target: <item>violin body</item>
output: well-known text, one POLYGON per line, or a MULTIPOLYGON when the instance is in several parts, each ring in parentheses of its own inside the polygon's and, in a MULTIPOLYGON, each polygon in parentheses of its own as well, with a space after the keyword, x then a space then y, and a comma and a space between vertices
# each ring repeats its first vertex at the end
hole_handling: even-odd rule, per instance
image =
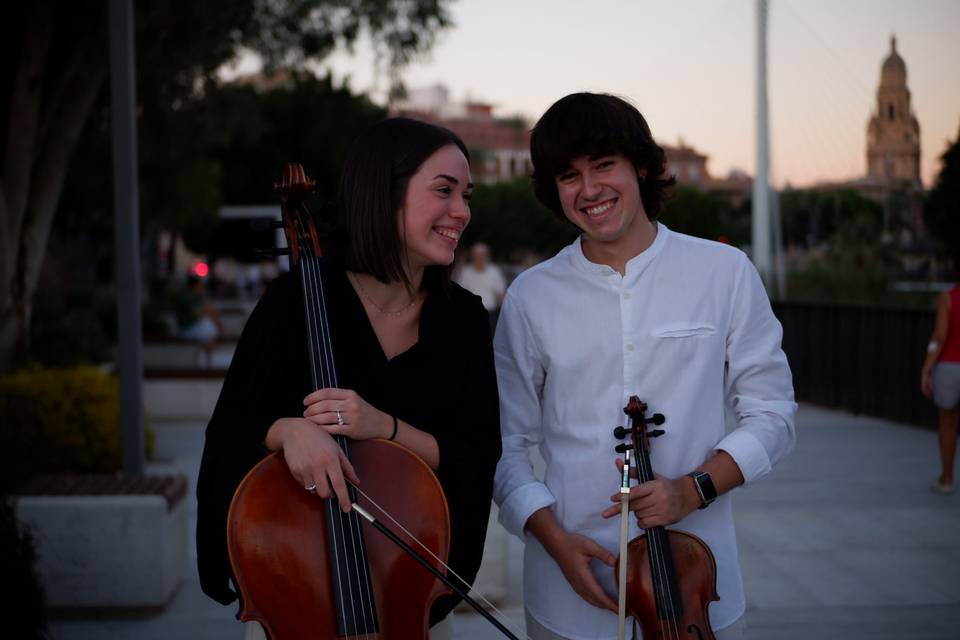
MULTIPOLYGON (((241 620, 259 622, 272 640, 332 640, 344 637, 337 630, 337 605, 333 595, 339 587, 336 564, 331 563, 327 548, 331 537, 323 500, 300 486, 290 473, 281 454, 273 452, 252 469, 239 486, 231 504, 228 519, 228 550, 242 600, 241 620)), ((380 505, 390 505, 390 514, 446 564, 449 550, 449 513, 444 494, 433 472, 415 454, 395 443, 377 439, 350 443, 350 459, 363 483, 362 490, 380 505)), ((410 556, 361 519, 379 632, 362 636, 395 640, 422 640, 429 637, 428 616, 434 599, 451 591, 416 563, 410 556)), ((361 497, 357 503, 371 512, 378 509, 361 497)), ((410 543, 409 535, 397 532, 410 543)))
MULTIPOLYGON (((624 636, 624 619, 627 612, 640 622, 644 640, 716 640, 709 622, 708 606, 711 601, 720 600, 716 590, 716 562, 708 546, 698 536, 655 525, 627 544, 624 576, 620 570, 620 562, 614 567, 618 585, 621 590, 621 605, 618 616, 620 638, 624 636)), ((666 419, 661 413, 646 418, 647 405, 632 395, 623 412, 630 417, 630 430, 619 427, 613 433, 619 439, 629 432, 632 444, 617 449, 635 452, 637 477, 642 482, 652 482, 655 478, 650 459, 650 440, 665 434, 663 429, 648 430, 647 425, 662 425, 666 419)), ((623 487, 629 486, 629 454, 623 469, 623 487)), ((626 498, 622 497, 626 513, 626 498)))
POLYGON ((720 600, 716 590, 716 566, 714 557, 705 543, 698 537, 690 533, 673 530, 666 530, 677 579, 677 585, 683 605, 681 614, 672 620, 662 619, 657 610, 647 534, 643 534, 631 540, 628 546, 627 599, 627 608, 640 624, 644 639, 682 638, 692 640, 711 640, 715 638, 709 622, 708 606, 711 601, 720 600))

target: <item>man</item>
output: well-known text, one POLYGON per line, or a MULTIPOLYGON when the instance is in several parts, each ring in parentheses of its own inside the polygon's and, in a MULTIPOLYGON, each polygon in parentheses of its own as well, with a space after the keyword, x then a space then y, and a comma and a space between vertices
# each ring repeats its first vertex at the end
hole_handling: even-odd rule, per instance
POLYGON ((709 617, 718 639, 742 638, 745 603, 736 547, 729 490, 763 476, 790 451, 795 441, 792 378, 780 344, 782 334, 756 270, 742 252, 725 245, 675 233, 655 220, 673 179, 664 177, 664 151, 654 142, 644 118, 633 106, 614 96, 581 93, 564 97, 548 110, 534 128, 531 140, 535 193, 544 204, 582 230, 580 238, 551 259, 519 275, 506 294, 494 345, 501 400, 503 454, 496 473, 495 494, 504 527, 525 540, 524 595, 529 635, 533 638, 616 638, 617 624, 613 570, 620 529, 614 427, 625 423, 622 409, 633 394, 666 417, 665 435, 651 441, 652 467, 658 479, 630 490, 631 538, 652 526, 667 526, 698 535, 716 556, 720 600, 710 605, 709 617), (529 453, 538 444, 546 466, 542 481, 534 474, 529 453), (736 415, 736 427, 725 435, 725 402, 736 415))
POLYGON ((491 332, 495 329, 500 306, 501 306, 506 287, 505 279, 499 267, 490 261, 490 249, 485 243, 477 243, 472 246, 469 253, 469 259, 455 275, 454 280, 469 291, 480 296, 483 304, 489 315, 491 326, 491 332))

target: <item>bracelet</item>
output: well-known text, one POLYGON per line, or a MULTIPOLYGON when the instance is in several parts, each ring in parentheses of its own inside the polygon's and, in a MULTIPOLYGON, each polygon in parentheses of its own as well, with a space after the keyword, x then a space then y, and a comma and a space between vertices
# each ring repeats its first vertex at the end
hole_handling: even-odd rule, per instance
POLYGON ((392 433, 388 439, 388 440, 393 441, 397 435, 398 429, 398 421, 396 416, 391 416, 393 420, 393 429, 392 433))

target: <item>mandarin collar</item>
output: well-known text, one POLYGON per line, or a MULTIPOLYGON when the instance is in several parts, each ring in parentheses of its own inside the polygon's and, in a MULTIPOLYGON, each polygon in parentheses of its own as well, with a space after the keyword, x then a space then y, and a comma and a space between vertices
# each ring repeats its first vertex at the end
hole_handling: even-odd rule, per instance
MULTIPOLYGON (((625 268, 625 274, 622 279, 626 283, 635 281, 653 261, 666 245, 672 232, 663 223, 656 221, 657 232, 653 243, 642 252, 627 261, 625 268)), ((582 248, 582 233, 568 249, 571 261, 577 270, 594 277, 609 278, 616 276, 619 280, 619 273, 610 266, 593 262, 586 257, 582 248)))

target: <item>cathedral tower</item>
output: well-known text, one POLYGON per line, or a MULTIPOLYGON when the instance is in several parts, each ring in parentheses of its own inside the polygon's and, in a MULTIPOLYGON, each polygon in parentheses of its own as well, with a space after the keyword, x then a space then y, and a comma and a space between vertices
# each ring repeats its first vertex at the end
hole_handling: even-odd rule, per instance
POLYGON ((920 142, 918 121, 911 109, 905 62, 896 51, 896 37, 891 37, 891 52, 882 64, 876 110, 870 119, 867 129, 867 176, 889 187, 907 184, 920 187, 920 142))

